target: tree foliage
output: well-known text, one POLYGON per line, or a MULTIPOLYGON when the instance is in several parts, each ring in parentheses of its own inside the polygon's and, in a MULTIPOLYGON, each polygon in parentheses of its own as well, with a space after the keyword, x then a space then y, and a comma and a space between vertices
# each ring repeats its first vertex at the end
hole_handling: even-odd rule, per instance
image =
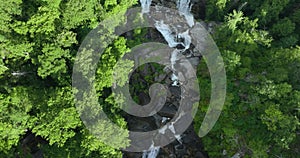
MULTIPOLYGON (((216 31, 213 36, 217 43, 225 62, 227 77, 227 99, 222 113, 212 132, 203 138, 204 146, 211 157, 230 157, 238 153, 244 157, 293 157, 299 154, 299 132, 300 128, 299 117, 299 81, 298 77, 299 67, 299 38, 296 29, 299 25, 298 17, 299 9, 291 7, 297 2, 288 0, 284 1, 239 1, 225 3, 221 0, 206 4, 212 7, 217 7, 223 12, 216 17, 216 13, 210 12, 207 17, 209 20, 216 19, 223 17, 223 23, 216 27, 216 31), (219 7, 221 3, 223 7, 219 7)), ((207 69, 204 63, 199 66, 199 80, 201 89, 209 89, 209 75, 205 72, 207 69)), ((200 103, 200 111, 199 116, 204 116, 209 102, 209 90, 204 90, 201 94, 202 100, 200 103)), ((201 121, 201 117, 197 117, 195 121, 199 128, 201 121)))
MULTIPOLYGON (((0 78, 1 82, 0 89, 0 157, 24 157, 28 154, 23 150, 27 150, 33 155, 37 148, 43 150, 44 157, 121 157, 120 152, 106 145, 93 136, 85 127, 82 123, 74 104, 74 92, 71 86, 71 82, 72 68, 77 51, 82 41, 89 31, 97 26, 99 22, 106 18, 106 17, 127 9, 138 2, 135 0, 128 0, 120 1, 112 0, 108 1, 88 0, 70 0, 66 1, 58 0, 41 0, 33 1, 9 0, 1 2, 0 7, 0 78), (24 142, 31 133, 34 135, 35 139, 42 139, 35 145, 29 145, 24 142)), ((126 39, 120 38, 113 42, 102 58, 104 62, 98 66, 98 74, 103 79, 98 81, 99 85, 98 94, 100 102, 106 99, 111 93, 103 90, 111 83, 101 82, 112 77, 112 71, 117 59, 130 50, 126 46, 126 39)), ((113 118, 122 128, 126 127, 126 123, 122 117, 118 116, 113 118)), ((103 108, 115 107, 114 102, 105 102, 103 108)))
MULTIPOLYGON (((114 129, 105 122, 98 122, 97 131, 106 135, 100 141, 90 133, 83 124, 75 108, 71 79, 75 57, 80 45, 88 33, 110 15, 117 20, 108 24, 115 27, 121 19, 116 13, 123 13, 129 8, 137 4, 137 0, 23 0, 5 0, 0 3, 0 153, 0 157, 24 157, 32 155, 38 150, 42 150, 44 157, 122 157, 121 152, 105 145, 103 141, 111 139, 114 129), (26 142, 30 135, 34 136, 35 145, 26 142)), ((237 0, 233 1, 223 0, 211 0, 206 2, 206 21, 216 21, 220 24, 215 29, 213 36, 221 52, 226 66, 227 82, 227 98, 220 118, 212 131, 203 138, 204 147, 211 157, 231 157, 237 153, 245 157, 294 157, 299 154, 300 138, 300 125, 299 121, 300 113, 300 28, 300 9, 298 0, 237 0)), ((133 30, 133 37, 129 40, 123 35, 109 43, 103 54, 97 67, 95 80, 96 96, 83 95, 87 98, 98 97, 94 104, 99 103, 110 119, 121 128, 126 128, 127 124, 122 115, 119 107, 123 100, 111 92, 112 80, 115 76, 117 80, 117 84, 122 85, 128 80, 125 73, 132 68, 132 62, 121 62, 116 66, 118 60, 134 46, 149 41, 144 37, 147 32, 147 28, 133 30)), ((204 61, 198 66, 198 77, 201 90, 201 99, 198 113, 195 119, 195 124, 199 127, 209 104, 211 86, 209 73, 204 61)), ((123 147, 130 142, 120 139, 129 135, 124 132, 113 138, 116 146, 123 147)), ((148 85, 133 85, 134 90, 145 89, 148 85)), ((89 65, 85 65, 81 68, 88 74, 89 65)), ((103 39, 111 35, 112 30, 108 30, 103 39)), ((88 51, 82 60, 90 59, 88 51)), ((144 79, 150 82, 155 76, 144 79)), ((157 72, 162 69, 154 65, 157 72)), ((134 77, 140 77, 137 73, 134 77)))

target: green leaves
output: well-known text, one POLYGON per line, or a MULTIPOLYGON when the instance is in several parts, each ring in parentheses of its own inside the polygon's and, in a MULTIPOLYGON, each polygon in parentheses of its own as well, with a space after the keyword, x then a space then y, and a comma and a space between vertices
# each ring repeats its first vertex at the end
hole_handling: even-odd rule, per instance
POLYGON ((75 108, 73 107, 69 108, 63 109, 57 113, 48 113, 42 114, 38 120, 36 121, 41 122, 43 122, 43 124, 35 126, 32 131, 41 136, 49 140, 49 144, 51 145, 55 143, 59 146, 62 147, 68 139, 73 137, 74 135, 75 137, 75 133, 74 129, 79 126, 81 125, 78 114, 75 108), (49 122, 46 124, 44 123, 49 122))
MULTIPOLYGON (((40 139, 47 140, 48 144, 38 144, 32 148, 38 148, 42 147, 45 152, 44 157, 112 157, 121 156, 120 152, 107 146, 89 133, 84 128, 74 105, 74 99, 72 89, 70 85, 72 72, 73 60, 79 47, 80 43, 91 29, 96 27, 100 21, 104 19, 109 15, 115 15, 115 13, 124 12, 133 5, 138 3, 136 0, 117 1, 115 0, 99 2, 98 0, 71 0, 67 1, 57 0, 46 0, 36 1, 30 0, 23 3, 21 0, 9 0, 1 2, 0 7, 0 79, 2 84, 0 90, 0 156, 4 155, 9 156, 9 152, 13 152, 12 154, 22 157, 16 146, 20 145, 20 141, 24 135, 30 132, 35 136, 40 136, 40 139), (24 75, 13 75, 19 73, 24 75)), ((113 68, 118 60, 124 53, 129 52, 125 38, 119 38, 111 43, 103 57, 97 73, 101 80, 98 80, 99 87, 97 96, 103 95, 102 101, 112 94, 102 89, 112 86, 112 82, 107 79, 112 79, 113 68)), ((100 122, 97 128, 104 133, 107 132, 103 137, 102 141, 110 139, 112 134, 118 135, 112 127, 108 127, 100 122)), ((127 142, 121 138, 127 137, 129 133, 123 132, 115 141, 117 146, 126 146, 127 142)), ((110 118, 123 128, 126 128, 126 123, 120 115, 110 118)), ((105 108, 112 109, 111 113, 115 113, 115 102, 105 101, 105 108)), ((126 71, 131 68, 131 63, 127 64, 122 63, 122 70, 126 71)), ((123 83, 126 79, 124 75, 120 75, 117 80, 123 83)), ((118 25, 123 18, 117 17, 114 25, 118 25)), ((110 29, 102 38, 113 35, 110 29)), ((88 65, 85 66, 86 72, 90 74, 88 65)), ((90 57, 84 57, 80 60, 90 59, 90 57)), ((99 102, 95 99, 95 105, 99 102)))
POLYGON ((78 114, 74 106, 73 97, 70 87, 65 87, 63 88, 57 88, 50 91, 49 98, 47 102, 42 102, 45 100, 41 100, 36 104, 40 104, 35 110, 39 111, 34 119, 36 123, 32 130, 35 133, 47 139, 50 145, 56 143, 59 147, 63 146, 68 139, 74 137, 75 133, 74 129, 81 126, 81 122, 78 114))
POLYGON ((262 121, 263 123, 267 125, 269 131, 270 131, 274 134, 273 138, 276 143, 281 147, 289 149, 289 144, 294 140, 296 136, 296 132, 297 124, 299 124, 299 120, 296 119, 298 118, 291 117, 284 114, 279 110, 279 105, 271 105, 265 110, 265 114, 261 115, 262 121))
POLYGON ((265 24, 270 22, 273 20, 278 20, 279 16, 279 15, 282 11, 288 4, 290 0, 265 0, 267 1, 262 1, 260 2, 260 6, 256 8, 252 8, 256 10, 255 11, 254 16, 255 16, 260 19, 260 23, 265 24))
POLYGON ((100 1, 94 0, 71 0, 61 6, 63 6, 63 10, 62 17, 63 15, 62 22, 62 26, 63 26, 67 29, 71 29, 76 28, 81 25, 87 24, 90 28, 94 28, 97 25, 98 19, 97 15, 103 13, 103 11, 99 10, 103 8, 102 7, 99 2, 100 1))
POLYGON ((295 29, 295 24, 289 19, 287 18, 285 18, 280 20, 272 26, 271 30, 272 34, 273 34, 280 37, 283 36, 287 36, 287 35, 292 33, 295 29))
POLYGON ((28 114, 32 107, 32 105, 28 97, 29 95, 26 88, 22 87, 16 87, 18 88, 14 88, 7 94, 0 93, 0 147, 0 151, 4 152, 8 152, 13 146, 16 146, 19 141, 20 138, 27 130, 32 124, 29 120, 30 119, 30 115, 28 114))
POLYGON ((78 35, 72 31, 69 31, 65 30, 63 31, 57 35, 57 38, 55 42, 60 46, 66 48, 66 47, 70 47, 74 44, 78 44, 76 37, 78 35))
MULTIPOLYGON (((118 126, 111 126, 110 122, 101 121, 95 122, 94 133, 90 133, 82 123, 74 105, 74 96, 71 86, 71 78, 73 61, 81 42, 90 30, 96 27, 100 21, 112 16, 115 20, 106 22, 107 30, 103 30, 101 38, 106 42, 108 37, 113 37, 114 27, 120 24, 126 18, 118 16, 139 1, 135 0, 107 0, 103 1, 93 0, 41 0, 37 1, 5 0, 0 3, 0 78, 1 82, 0 91, 0 156, 5 157, 13 156, 22 157, 19 147, 21 141, 28 132, 45 141, 38 142, 33 148, 43 149, 44 157, 122 157, 121 152, 105 145, 105 141, 113 139, 114 145, 123 147, 129 144, 127 131, 115 133, 117 127, 126 128, 126 122, 120 114, 120 106, 123 102, 122 96, 117 96, 111 93, 112 80, 114 76, 118 85, 124 85, 128 80, 127 72, 131 71, 133 65, 132 61, 122 61, 116 66, 117 61, 134 46, 147 41, 147 29, 135 29, 133 39, 128 40, 123 37, 116 38, 106 49, 100 59, 96 73, 95 85, 97 93, 92 96, 88 94, 81 94, 89 100, 81 105, 85 108, 90 108, 92 116, 90 120, 94 121, 98 116, 99 109, 103 109, 111 120, 118 126), (100 134, 102 138, 97 138, 92 134, 100 134), (91 106, 83 106, 90 102, 91 106), (17 73, 25 75, 13 75, 17 73)), ((223 156, 221 151, 227 150, 227 156, 231 156, 241 149, 248 151, 245 156, 260 157, 267 157, 269 153, 276 155, 281 154, 288 158, 297 154, 295 149, 299 146, 299 136, 295 133, 299 131, 300 103, 300 56, 299 39, 300 13, 296 0, 267 0, 263 1, 251 0, 230 1, 226 0, 213 0, 206 3, 206 20, 219 23, 213 35, 222 53, 226 66, 228 83, 227 98, 222 115, 212 132, 204 140, 206 148, 213 157, 223 156)), ((203 91, 201 91, 200 113, 195 120, 197 125, 201 123, 201 117, 205 114, 210 97, 211 88, 208 71, 203 62, 199 68, 199 83, 203 91)), ((81 59, 83 74, 95 73, 89 71, 94 65, 84 64, 88 61, 92 61, 92 57, 87 50, 81 59)), ((148 75, 145 80, 152 80, 148 75)), ((86 79, 95 81, 93 77, 86 79)), ((156 66, 155 71, 160 71, 156 66)), ((140 88, 139 84, 134 86, 140 88)))
POLYGON ((284 48, 288 47, 293 46, 298 42, 298 37, 294 33, 296 25, 288 18, 285 18, 278 21, 278 22, 273 25, 270 31, 275 38, 279 39, 279 41, 275 43, 277 45, 284 48))
MULTIPOLYGON (((281 154, 286 157, 290 157, 297 154, 295 146, 299 145, 299 138, 296 134, 299 129, 299 91, 299 70, 300 66, 299 51, 297 44, 299 36, 296 33, 298 11, 294 11, 291 16, 287 17, 290 11, 288 6, 292 6, 294 2, 288 4, 288 0, 284 1, 250 1, 244 6, 243 11, 236 11, 235 7, 246 1, 237 2, 233 9, 232 13, 228 13, 223 24, 219 25, 213 35, 222 54, 226 66, 227 82, 227 94, 228 98, 219 120, 211 133, 203 139, 210 156, 218 157, 222 157, 222 151, 226 150, 227 156, 231 156, 240 151, 241 148, 251 152, 248 156, 253 157, 268 157, 270 153, 277 155, 281 154)), ((209 92, 201 92, 202 100, 209 100, 209 92)), ((201 108, 201 116, 205 111, 205 106, 201 108)), ((200 77, 200 84, 207 81, 200 77)), ((202 121, 198 117, 195 121, 202 121)), ((226 4, 224 12, 228 6, 226 4)), ((207 72, 201 72, 202 75, 207 72)))
MULTIPOLYGON (((125 53, 129 52, 129 48, 127 48, 125 38, 121 37, 119 37, 119 38, 115 40, 113 44, 106 48, 105 52, 101 55, 101 58, 99 62, 98 67, 96 74, 96 79, 98 84, 96 86, 97 90, 101 90, 106 87, 110 87, 114 84, 112 83, 113 75, 113 71, 115 66, 117 62, 125 53)), ((120 63, 124 66, 126 65, 126 67, 124 67, 126 70, 130 70, 132 66, 132 62, 122 62, 120 63)), ((120 79, 126 77, 123 75, 121 76, 117 76, 119 80, 120 79)), ((120 70, 116 69, 114 69, 118 71, 120 70)))
POLYGON ((237 67, 241 65, 241 59, 240 54, 239 56, 236 52, 228 51, 224 51, 224 53, 222 53, 223 58, 225 63, 225 67, 227 71, 231 71, 230 72, 235 70, 237 67))
POLYGON ((3 152, 7 153, 11 148, 13 146, 17 145, 17 144, 19 141, 21 135, 25 133, 25 130, 21 128, 17 128, 12 124, 7 123, 3 122, 0 122, 0 150, 3 152))
POLYGON ((55 78, 60 76, 61 74, 66 73, 67 69, 66 61, 69 57, 70 59, 69 51, 67 50, 65 50, 52 44, 50 45, 45 45, 43 49, 42 50, 43 54, 37 57, 40 64, 39 68, 38 69, 38 75, 44 78, 51 75, 54 75, 55 78))
POLYGON ((4 74, 7 69, 8 71, 8 69, 5 65, 1 59, 0 62, 0 79, 3 73, 4 74))
POLYGON ((239 54, 246 54, 255 52, 253 51, 258 51, 258 48, 260 45, 265 46, 270 46, 271 40, 272 40, 268 35, 267 31, 257 30, 258 24, 257 25, 258 19, 252 20, 251 21, 248 17, 244 17, 242 12, 238 10, 238 12, 234 10, 232 14, 231 12, 226 18, 226 22, 220 26, 219 27, 214 35, 217 40, 217 42, 218 46, 224 49, 236 52, 239 54))
POLYGON ((129 60, 125 59, 127 60, 119 60, 118 64, 114 67, 114 79, 118 85, 122 87, 123 86, 129 81, 128 74, 133 70, 134 62, 134 61, 129 60))
POLYGON ((206 6, 205 10, 206 14, 206 20, 210 20, 217 21, 224 20, 221 18, 223 18, 226 13, 226 12, 229 8, 230 4, 232 4, 232 2, 227 0, 211 0, 206 2, 206 6))
POLYGON ((228 0, 219 0, 216 2, 216 6, 217 6, 221 9, 225 8, 227 1, 228 0))
POLYGON ((117 5, 117 0, 108 0, 104 2, 104 7, 107 8, 110 6, 114 6, 117 5))
POLYGON ((28 60, 30 58, 29 55, 33 50, 33 48, 34 44, 27 41, 23 41, 17 42, 17 40, 6 40, 2 43, 0 43, 0 47, 1 51, 0 54, 2 58, 2 59, 6 59, 14 61, 24 60, 28 60))
POLYGON ((1 2, 0 7, 0 31, 1 35, 3 32, 6 33, 11 32, 10 28, 10 24, 12 20, 13 16, 18 15, 20 15, 22 11, 20 8, 21 3, 22 5, 22 0, 9 0, 1 2))
POLYGON ((31 33, 31 37, 34 37, 36 33, 37 34, 40 33, 45 35, 49 35, 56 29, 55 25, 55 21, 59 19, 60 13, 59 8, 60 0, 55 0, 53 1, 45 1, 46 3, 47 4, 40 7, 39 6, 37 13, 30 18, 27 23, 30 27, 29 32, 31 33))
POLYGON ((236 29, 238 24, 241 23, 244 18, 243 17, 243 13, 240 11, 236 12, 238 11, 235 10, 234 9, 232 14, 231 12, 227 18, 228 23, 227 21, 228 28, 232 30, 233 31, 237 30, 236 29))
POLYGON ((291 85, 287 84, 288 83, 274 84, 272 80, 268 80, 264 82, 263 82, 259 88, 257 88, 257 90, 259 94, 267 96, 270 99, 280 98, 286 95, 292 91, 292 89, 291 85))

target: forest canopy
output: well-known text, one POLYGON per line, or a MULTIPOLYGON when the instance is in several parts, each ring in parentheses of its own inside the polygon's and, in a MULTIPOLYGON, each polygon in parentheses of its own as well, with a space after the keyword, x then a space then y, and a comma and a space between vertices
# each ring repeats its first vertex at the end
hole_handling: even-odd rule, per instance
MULTIPOLYGON (((0 157, 30 157, 41 150, 44 157, 122 157, 122 152, 107 145, 93 136, 84 126, 74 105, 74 92, 72 88, 72 73, 74 61, 79 48, 86 35, 107 17, 136 6, 141 6, 137 0, 2 0, 0 4, 0 141, 0 157), (26 141, 31 137, 31 142, 26 141)), ((233 1, 221 0, 207 0, 202 9, 206 12, 196 20, 214 24, 212 35, 222 55, 225 65, 227 77, 227 88, 226 103, 219 119, 211 132, 202 139, 205 150, 210 157, 227 157, 238 153, 243 157, 294 157, 300 154, 300 41, 300 3, 296 0, 237 0, 233 1)), ((122 128, 127 128, 127 123, 120 113, 117 101, 113 100, 113 94, 109 89, 112 85, 110 78, 113 74, 113 69, 118 59, 126 53, 134 46, 147 41, 146 36, 148 29, 134 29, 131 40, 122 35, 115 40, 105 51, 102 57, 103 62, 99 64, 96 72, 97 88, 97 96, 102 104, 110 119, 122 128)), ((202 61, 198 67, 197 72, 201 94, 201 99, 198 113, 194 121, 197 130, 200 126, 209 104, 211 83, 206 63, 202 61)), ((118 146, 125 146, 129 143, 120 139, 115 142, 123 142, 118 146)), ((110 139, 107 131, 108 137, 103 139, 110 139)))

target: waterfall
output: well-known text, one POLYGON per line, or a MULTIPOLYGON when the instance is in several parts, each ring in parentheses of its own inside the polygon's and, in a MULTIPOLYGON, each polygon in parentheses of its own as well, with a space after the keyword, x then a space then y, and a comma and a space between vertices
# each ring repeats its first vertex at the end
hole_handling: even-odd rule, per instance
POLYGON ((150 7, 152 2, 152 0, 140 0, 141 5, 142 9, 142 13, 148 13, 150 11, 150 7))
POLYGON ((184 31, 186 32, 180 33, 178 34, 178 38, 180 38, 184 39, 184 42, 182 43, 185 48, 186 49, 184 50, 189 49, 191 42, 191 36, 189 34, 189 30, 184 31))
POLYGON ((160 147, 156 147, 154 146, 154 142, 152 142, 152 144, 148 151, 144 151, 143 154, 142 158, 156 158, 159 152, 160 147))
MULTIPOLYGON (((175 27, 170 24, 165 24, 163 20, 156 20, 155 23, 155 27, 162 35, 168 44, 168 46, 172 48, 176 48, 171 54, 170 60, 171 64, 171 68, 173 72, 172 76, 171 74, 171 79, 173 82, 172 86, 180 86, 179 78, 178 78, 176 70, 175 65, 178 60, 178 55, 183 52, 190 48, 191 42, 191 37, 189 34, 189 29, 183 32, 175 32, 170 29, 175 27), (179 45, 183 45, 183 49, 177 49, 178 44, 179 45)), ((177 9, 179 10, 179 14, 184 17, 187 23, 190 28, 194 26, 194 17, 191 13, 191 10, 192 6, 190 2, 190 0, 178 0, 177 3, 177 9)), ((158 147, 154 146, 154 142, 152 142, 152 144, 149 149, 148 151, 144 151, 143 154, 142 158, 156 158, 159 152, 160 147, 158 147)), ((164 134, 168 128, 172 133, 174 133, 176 139, 181 143, 181 136, 177 134, 176 133, 174 126, 174 122, 178 121, 178 119, 185 113, 180 113, 179 117, 167 127, 168 126, 164 126, 164 128, 160 129, 159 130, 159 134, 160 133, 164 134)), ((149 13, 152 0, 140 0, 141 5, 142 9, 142 14, 145 13, 149 13)), ((162 122, 166 121, 167 120, 163 120, 162 122)))
POLYGON ((153 148, 152 148, 148 151, 143 153, 143 154, 142 158, 156 158, 159 152, 160 147, 159 149, 159 147, 155 147, 153 148))
POLYGON ((23 76, 28 74, 29 73, 31 72, 12 72, 11 75, 14 76, 23 76))
MULTIPOLYGON (((189 34, 189 30, 184 31, 186 32, 181 33, 177 33, 177 35, 173 34, 173 33, 170 28, 170 26, 166 24, 165 25, 163 21, 156 21, 155 26, 156 28, 162 35, 167 42, 169 46, 169 47, 173 48, 179 45, 181 45, 185 48, 183 50, 177 49, 172 52, 170 60, 173 73, 171 77, 172 82, 173 80, 172 86, 178 86, 180 82, 179 83, 178 77, 176 74, 176 69, 175 71, 174 65, 176 64, 178 53, 182 52, 190 48, 191 41, 191 37, 189 34), (178 38, 183 40, 183 42, 178 42, 178 38)), ((192 6, 191 4, 190 6, 190 0, 178 0, 177 3, 177 7, 180 13, 180 14, 184 16, 189 26, 192 27, 194 24, 194 18, 190 11, 192 6)))
POLYGON ((173 81, 172 86, 179 86, 179 79, 177 75, 176 76, 176 71, 175 66, 176 62, 178 59, 178 53, 182 52, 181 51, 177 49, 175 49, 171 54, 171 59, 170 57, 171 64, 171 68, 173 72, 173 74, 171 76, 171 80, 173 81))
POLYGON ((162 21, 156 21, 155 26, 156 28, 162 35, 167 42, 170 48, 171 47, 176 47, 176 46, 181 43, 179 43, 175 41, 175 35, 173 35, 171 30, 168 25, 164 24, 164 22, 162 21))
POLYGON ((190 0, 178 0, 177 3, 177 7, 181 15, 183 15, 187 21, 188 24, 191 28, 194 24, 194 17, 191 13, 190 10, 191 12, 192 5, 190 5, 190 0))
POLYGON ((173 34, 169 26, 163 23, 165 22, 161 21, 156 21, 155 26, 156 28, 162 35, 167 42, 170 48, 171 46, 171 48, 175 47, 180 44, 184 46, 184 50, 189 49, 191 42, 191 38, 189 34, 189 30, 186 30, 186 31, 182 33, 178 33, 178 35, 177 36, 173 34), (177 42, 176 39, 183 39, 184 42, 177 42))
POLYGON ((162 116, 162 120, 161 123, 165 123, 166 121, 170 119, 171 118, 163 117, 162 116))
POLYGON ((163 127, 159 129, 159 133, 164 134, 165 134, 166 131, 168 127, 167 126, 163 126, 163 127))
POLYGON ((182 144, 181 137, 180 135, 175 135, 175 137, 180 144, 182 144))

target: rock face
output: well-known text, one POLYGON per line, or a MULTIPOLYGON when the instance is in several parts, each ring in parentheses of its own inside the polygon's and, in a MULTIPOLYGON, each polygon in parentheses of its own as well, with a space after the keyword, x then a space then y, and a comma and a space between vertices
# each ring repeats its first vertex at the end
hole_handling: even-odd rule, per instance
MULTIPOLYGON (((206 0, 191 0, 191 2, 193 5, 191 9, 191 11, 195 19, 199 20, 200 19, 205 19, 205 4, 206 0)), ((176 6, 177 0, 152 0, 152 5, 160 5, 174 9, 176 9, 176 6)))
MULTIPOLYGON (((148 117, 136 117, 125 113, 123 115, 128 123, 128 128, 130 131, 145 132, 160 129, 178 115, 177 113, 180 107, 181 100, 183 99, 181 85, 176 81, 191 75, 187 69, 185 73, 176 73, 176 62, 179 59, 172 59, 173 53, 170 58, 171 67, 169 69, 165 67, 158 68, 152 64, 145 64, 142 69, 137 70, 131 75, 130 82, 130 90, 131 96, 137 96, 135 101, 141 105, 145 105, 149 103, 151 99, 148 94, 151 84, 156 83, 160 83, 168 87, 167 97, 166 102, 162 108, 162 109, 152 116, 148 117), (152 81, 149 82, 149 76, 152 76, 152 81)), ((204 150, 200 139, 194 129, 193 122, 182 134, 178 135, 175 134, 175 129, 169 128, 175 135, 176 140, 169 144, 161 148, 153 147, 148 151, 138 153, 130 152, 123 152, 123 158, 156 158, 154 157, 162 158, 204 158, 208 157, 204 150)), ((189 31, 182 31, 176 30, 177 36, 173 34, 173 30, 169 29, 166 23, 157 23, 156 27, 157 29, 150 28, 145 38, 147 38, 153 41, 164 43, 168 43, 169 47, 174 48, 179 51, 177 55, 181 53, 195 69, 200 62, 202 57, 200 53, 196 51, 190 40, 189 31)), ((189 26, 191 27, 195 24, 190 20, 194 18, 199 19, 204 18, 205 9, 204 11, 205 0, 192 0, 192 8, 189 0, 172 0, 168 1, 164 0, 141 0, 142 6, 146 6, 149 7, 149 2, 152 5, 164 6, 169 8, 183 10, 185 18, 189 26)), ((144 8, 143 13, 149 12, 149 8, 144 8)), ((175 18, 162 18, 164 19, 168 19, 174 22, 175 18)), ((181 29, 186 27, 184 25, 181 29)), ((163 132, 166 131, 164 128, 163 132)))
MULTIPOLYGON (((156 83, 161 83, 168 86, 167 99, 162 109, 152 116, 148 117, 137 117, 127 114, 123 114, 128 124, 128 129, 131 131, 145 132, 159 129, 175 117, 179 107, 182 98, 181 93, 182 89, 174 83, 176 79, 185 76, 182 74, 174 74, 175 66, 169 69, 163 68, 163 73, 155 66, 151 64, 146 64, 142 69, 133 73, 134 79, 131 78, 130 83, 132 87, 139 84, 143 83, 144 87, 147 91, 151 84, 156 83), (153 82, 149 83, 147 80, 147 76, 153 76, 153 82)), ((123 157, 126 158, 156 158, 154 157, 163 158, 204 158, 208 157, 204 150, 200 139, 194 129, 193 123, 181 135, 175 135, 176 140, 169 144, 158 149, 154 148, 148 151, 138 153, 130 152, 123 152, 123 157)), ((157 25, 158 30, 151 28, 146 36, 146 38, 163 43, 167 42, 169 46, 181 50, 185 50, 180 52, 191 64, 195 69, 200 62, 202 56, 199 52, 195 51, 193 44, 186 40, 190 36, 182 34, 183 40, 178 39, 174 41, 174 39, 170 39, 165 36, 172 36, 166 32, 165 25, 157 25), (184 44, 175 45, 181 42, 184 44), (165 27, 162 30, 161 27, 165 27)), ((191 10, 195 19, 199 19, 204 18, 204 0, 192 0, 193 6, 191 10)), ((147 93, 149 92, 142 91, 132 88, 130 91, 132 96, 137 96, 139 105, 145 105, 149 103, 151 99, 147 93)), ((172 0, 168 1, 162 0, 152 0, 152 5, 159 5, 174 9, 178 9, 178 0, 172 0)), ((189 0, 182 0, 182 3, 186 3, 189 4, 189 0)), ((149 1, 142 0, 144 1, 142 3, 149 5, 149 1)), ((148 9, 144 9, 144 13, 148 11, 148 9)), ((186 17, 187 20, 191 17, 186 17)))
MULTIPOLYGON (((179 104, 181 91, 179 87, 171 86, 169 88, 169 92, 166 103, 160 111, 156 114, 150 117, 143 118, 139 117, 129 116, 130 115, 125 116, 128 123, 128 129, 132 131, 141 131, 145 132, 158 129, 164 125, 170 120, 174 117, 179 107, 179 104)), ((200 139, 196 132, 195 134, 193 123, 189 127, 179 138, 168 145, 161 148, 160 149, 157 156, 159 158, 185 158, 183 157, 189 158, 193 157, 194 158, 204 158, 208 157, 204 150, 200 139)), ((144 153, 139 153, 123 152, 123 158, 142 158, 144 153)), ((143 95, 139 95, 140 102, 147 103, 149 98, 143 95)), ((140 80, 143 80, 143 77, 141 75, 140 80)), ((139 80, 134 82, 140 82, 139 80)))

